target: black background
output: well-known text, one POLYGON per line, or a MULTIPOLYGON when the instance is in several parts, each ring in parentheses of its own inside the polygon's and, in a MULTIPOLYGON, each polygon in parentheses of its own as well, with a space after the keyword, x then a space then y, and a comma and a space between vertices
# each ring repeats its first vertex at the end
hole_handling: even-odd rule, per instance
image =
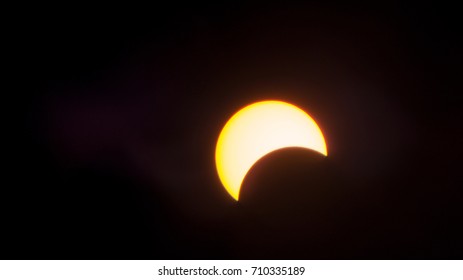
POLYGON ((375 2, 375 4, 282 3, 160 4, 134 9, 123 6, 28 7, 9 23, 14 51, 6 54, 16 62, 10 71, 18 74, 11 95, 15 100, 5 119, 17 129, 5 137, 15 142, 5 149, 15 155, 5 170, 13 178, 2 183, 2 232, 4 243, 0 256, 9 259, 247 259, 251 258, 360 259, 461 259, 463 253, 461 161, 461 32, 458 8, 443 3, 414 5, 398 1, 375 2), (215 170, 214 149, 220 130, 231 115, 245 105, 268 98, 287 101, 307 111, 318 123, 325 135, 329 156, 325 158, 306 150, 286 149, 272 153, 258 162, 246 177, 239 202, 234 202, 222 187, 215 170))

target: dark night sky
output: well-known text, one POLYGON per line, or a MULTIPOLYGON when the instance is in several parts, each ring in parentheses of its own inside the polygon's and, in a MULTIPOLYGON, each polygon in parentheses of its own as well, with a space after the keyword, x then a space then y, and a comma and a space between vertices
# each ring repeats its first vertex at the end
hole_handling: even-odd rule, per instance
POLYGON ((86 7, 64 7, 58 12, 48 9, 21 14, 13 30, 15 49, 11 56, 16 62, 18 77, 10 119, 19 131, 7 136, 14 141, 14 158, 9 165, 13 179, 2 183, 2 234, 7 245, 0 250, 2 258, 11 259, 172 259, 247 259, 251 258, 358 259, 461 259, 463 255, 463 193, 461 181, 462 38, 458 9, 443 3, 412 5, 397 0, 373 4, 235 4, 156 5, 135 11, 122 6, 116 11, 86 7), (264 99, 284 100, 302 108, 316 119, 326 138, 329 157, 323 158, 313 152, 297 149, 285 149, 266 156, 256 164, 246 178, 240 203, 235 203, 222 187, 215 170, 214 153, 216 141, 222 127, 232 114, 247 104, 264 99))

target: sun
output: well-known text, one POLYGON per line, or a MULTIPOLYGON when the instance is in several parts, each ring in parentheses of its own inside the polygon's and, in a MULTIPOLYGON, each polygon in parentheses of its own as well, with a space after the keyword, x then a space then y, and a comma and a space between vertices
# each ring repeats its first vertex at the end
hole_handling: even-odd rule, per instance
POLYGON ((247 173, 258 160, 270 152, 287 147, 299 147, 311 149, 327 156, 327 149, 324 137, 316 122, 305 112, 296 106, 285 102, 272 100, 257 102, 243 108, 233 115, 224 126, 218 138, 215 155, 216 166, 219 177, 226 190, 235 200, 239 199, 241 185, 247 173))

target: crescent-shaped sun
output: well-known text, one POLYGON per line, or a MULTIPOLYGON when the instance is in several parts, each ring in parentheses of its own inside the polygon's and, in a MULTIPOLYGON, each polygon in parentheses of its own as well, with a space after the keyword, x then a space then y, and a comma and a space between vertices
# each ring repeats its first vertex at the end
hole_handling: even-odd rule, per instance
POLYGON ((292 104, 280 101, 262 101, 246 106, 233 115, 224 126, 218 138, 215 155, 216 166, 219 177, 226 190, 235 200, 239 199, 241 185, 247 173, 258 160, 270 152, 287 147, 300 147, 314 150, 327 157, 327 151, 326 144, 322 133, 315 121, 305 112, 292 104))

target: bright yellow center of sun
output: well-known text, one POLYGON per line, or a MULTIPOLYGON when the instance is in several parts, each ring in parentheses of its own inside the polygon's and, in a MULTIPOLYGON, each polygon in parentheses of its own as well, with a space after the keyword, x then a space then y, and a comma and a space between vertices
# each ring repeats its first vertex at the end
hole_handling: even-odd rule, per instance
POLYGON ((234 199, 238 201, 241 185, 246 175, 251 168, 260 158, 273 151, 288 147, 300 147, 314 150, 326 156, 327 152, 326 144, 322 133, 315 121, 306 112, 291 104, 279 101, 262 101, 250 105, 240 110, 232 116, 221 131, 216 148, 216 165, 219 177, 225 188, 234 199))

